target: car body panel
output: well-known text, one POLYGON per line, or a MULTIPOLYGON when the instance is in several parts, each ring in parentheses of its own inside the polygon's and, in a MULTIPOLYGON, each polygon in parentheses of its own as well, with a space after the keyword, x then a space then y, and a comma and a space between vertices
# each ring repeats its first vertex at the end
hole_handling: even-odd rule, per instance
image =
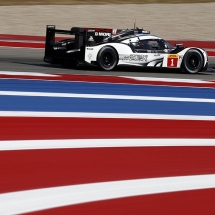
POLYGON ((206 50, 196 47, 184 47, 178 44, 175 48, 169 43, 163 39, 155 35, 152 35, 148 32, 141 29, 122 30, 116 29, 88 28, 82 28, 74 27, 69 30, 59 30, 55 29, 55 26, 47 26, 46 40, 44 61, 50 63, 56 62, 63 64, 66 60, 76 62, 81 61, 88 64, 97 65, 99 52, 105 47, 112 47, 116 52, 118 58, 116 66, 123 65, 127 65, 146 67, 152 67, 175 68, 177 69, 182 68, 184 57, 189 50, 193 49, 197 50, 201 53, 203 60, 203 67, 200 69, 204 70, 208 65, 208 56, 206 50), (55 42, 55 33, 74 35, 70 38, 55 42))
POLYGON ((177 68, 181 68, 182 63, 184 55, 191 49, 196 49, 201 52, 204 58, 204 67, 207 63, 207 55, 206 51, 200 48, 192 47, 186 48, 176 54, 166 53, 134 53, 130 47, 125 43, 107 43, 98 46, 92 47, 86 47, 85 50, 85 61, 91 64, 92 61, 97 61, 97 57, 99 52, 104 46, 108 46, 113 47, 116 51, 119 57, 117 66, 118 65, 128 65, 139 66, 156 67, 177 68))

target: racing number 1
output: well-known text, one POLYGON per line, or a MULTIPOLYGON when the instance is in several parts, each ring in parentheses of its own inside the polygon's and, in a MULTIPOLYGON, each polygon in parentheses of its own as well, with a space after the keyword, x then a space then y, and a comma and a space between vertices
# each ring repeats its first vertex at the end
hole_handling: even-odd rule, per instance
POLYGON ((171 59, 171 66, 174 66, 174 59, 171 59))
POLYGON ((177 67, 178 59, 178 55, 176 54, 169 54, 168 57, 167 63, 167 67, 177 67))

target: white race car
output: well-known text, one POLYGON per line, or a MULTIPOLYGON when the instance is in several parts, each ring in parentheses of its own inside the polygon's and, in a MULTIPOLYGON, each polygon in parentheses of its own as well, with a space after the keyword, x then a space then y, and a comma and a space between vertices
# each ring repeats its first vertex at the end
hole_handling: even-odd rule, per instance
POLYGON ((47 26, 45 55, 44 60, 45 62, 54 63, 69 64, 74 66, 86 64, 96 65, 101 69, 107 71, 113 70, 119 65, 128 65, 146 67, 152 67, 175 68, 181 69, 189 73, 197 73, 206 70, 208 66, 208 56, 205 50, 197 47, 185 47, 181 44, 175 44, 176 48, 163 39, 154 35, 151 35, 149 31, 141 29, 122 30, 116 29, 86 28, 72 28, 68 31, 55 29, 55 26, 47 26), (55 33, 74 35, 73 38, 71 38, 55 42, 55 33))

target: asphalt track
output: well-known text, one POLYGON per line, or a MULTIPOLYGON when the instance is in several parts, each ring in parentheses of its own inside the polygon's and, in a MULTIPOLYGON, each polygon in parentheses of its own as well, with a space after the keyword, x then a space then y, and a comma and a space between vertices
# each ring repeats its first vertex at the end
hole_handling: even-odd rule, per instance
MULTIPOLYGON (((0 49, 0 71, 8 71, 31 72, 35 72, 55 74, 58 73, 74 74, 93 75, 102 75, 125 76, 149 77, 170 78, 193 79, 215 80, 215 69, 208 69, 208 71, 193 75, 189 74, 182 73, 180 70, 147 68, 131 67, 127 68, 123 67, 119 67, 116 71, 110 72, 99 71, 96 67, 89 67, 76 70, 69 68, 64 68, 60 65, 51 65, 43 62, 44 50, 45 49, 16 48, 2 47, 0 49)), ((209 57, 209 67, 215 67, 215 57, 209 57)))
MULTIPOLYGON (((129 75, 140 76, 197 79, 214 79, 215 72, 210 72, 194 75, 182 74, 173 70, 154 71, 154 68, 146 71, 135 68, 127 69, 123 68, 111 73, 103 72, 90 68, 79 70, 64 69, 60 66, 54 67, 42 61, 44 52, 42 49, 0 48, 0 125, 0 134, 0 214, 37 214, 41 215, 64 214, 74 214, 83 215, 90 210, 93 215, 106 214, 116 215, 120 213, 125 215, 138 214, 143 211, 147 214, 173 215, 190 214, 215 214, 214 202, 215 196, 215 164, 214 160, 215 146, 215 82, 199 81, 191 80, 184 83, 179 80, 165 85, 139 84, 130 84, 125 81, 140 83, 142 79, 111 77, 115 80, 121 79, 125 82, 94 83, 86 80, 97 77, 84 77, 86 82, 76 81, 67 81, 80 77, 75 75, 43 76, 37 77, 26 74, 21 76, 2 74, 2 71, 19 71, 52 73, 129 75), (60 79, 64 76, 69 79, 60 79)), ((93 80, 108 80, 107 76, 97 78, 93 80)))

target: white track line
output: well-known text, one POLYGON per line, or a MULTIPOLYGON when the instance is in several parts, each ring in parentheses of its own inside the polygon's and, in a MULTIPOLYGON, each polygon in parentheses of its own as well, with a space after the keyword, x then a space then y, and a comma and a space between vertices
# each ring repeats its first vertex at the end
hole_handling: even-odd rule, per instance
POLYGON ((143 96, 139 96, 119 95, 114 95, 94 94, 84 94, 64 93, 57 93, 37 92, 29 92, 9 91, 0 91, 0 95, 15 96, 24 96, 47 97, 53 97, 72 98, 81 98, 100 99, 107 99, 126 100, 141 100, 146 101, 144 100, 151 101, 163 101, 182 102, 196 102, 211 103, 215 103, 215 99, 195 98, 189 98, 169 97, 163 97, 143 96))
POLYGON ((60 117, 73 118, 103 118, 124 119, 145 119, 166 120, 200 120, 211 121, 215 121, 215 116, 207 116, 187 115, 174 115, 154 114, 130 114, 110 113, 98 113, 78 112, 48 112, 18 111, 0 111, 0 117, 52 117, 56 118, 60 117))
POLYGON ((63 140, 65 139, 55 140, 26 140, 4 141, 0 141, 0 151, 19 150, 24 150, 47 149, 61 149, 68 148, 66 149, 80 148, 98 148, 119 147, 164 147, 187 146, 215 146, 215 139, 188 139, 180 138, 182 139, 166 138, 162 138, 164 139, 158 138, 152 139, 146 138, 141 138, 137 139, 133 138, 127 139, 71 139, 63 140))
POLYGON ((215 174, 209 175, 184 176, 174 177, 155 178, 131 180, 116 181, 96 183, 76 185, 56 187, 41 189, 30 190, 0 194, 0 215, 6 215, 19 214, 41 210, 83 203, 105 200, 128 197, 132 197, 144 195, 164 193, 205 189, 215 188, 215 174))
MULTIPOLYGON (((195 79, 183 79, 165 78, 147 77, 143 77, 125 76, 116 76, 118 77, 136 80, 145 81, 159 81, 163 82, 186 83, 211 83, 210 81, 195 79)), ((41 73, 29 72, 25 72, 7 71, 0 71, 0 74, 4 75, 15 75, 32 76, 58 76, 60 75, 48 74, 41 73)), ((115 77, 113 76, 105 76, 108 77, 115 77)), ((86 75, 89 76, 93 76, 91 75, 86 75)), ((104 75, 103 77, 105 77, 104 75)))
POLYGON ((0 45, 0 48, 13 49, 23 49, 27 50, 25 49, 39 50, 44 50, 44 48, 32 47, 24 47, 20 46, 14 47, 10 46, 0 45))
MULTIPOLYGON (((4 39, 0 39, 0 42, 12 42, 25 43, 30 44, 28 43, 33 44, 45 44, 45 41, 41 41, 29 40, 14 40, 4 39)), ((24 46, 23 48, 25 48, 24 46)))
POLYGON ((205 48, 206 52, 207 51, 215 52, 215 49, 213 48, 205 48))
POLYGON ((167 78, 163 78, 147 77, 142 77, 126 76, 119 76, 119 77, 132 79, 136 80, 145 81, 155 81, 170 82, 186 83, 211 83, 210 81, 195 79, 181 79, 167 78))
POLYGON ((0 75, 4 75, 19 76, 30 76, 45 77, 57 77, 60 75, 48 74, 44 73, 28 72, 24 72, 8 71, 0 71, 0 75))

